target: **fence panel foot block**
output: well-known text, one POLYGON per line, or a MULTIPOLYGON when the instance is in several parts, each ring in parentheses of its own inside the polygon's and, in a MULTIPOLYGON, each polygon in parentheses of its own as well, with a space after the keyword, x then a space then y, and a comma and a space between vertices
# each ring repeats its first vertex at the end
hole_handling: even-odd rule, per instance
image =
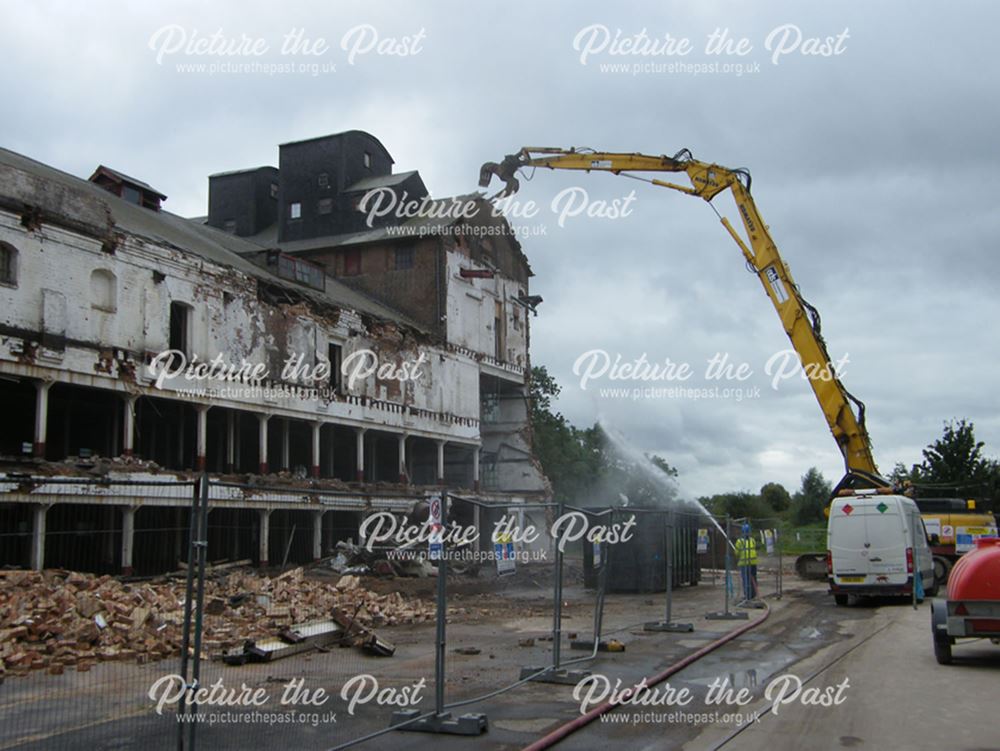
POLYGON ((417 710, 402 710, 394 713, 391 719, 390 726, 396 726, 413 719, 413 721, 398 729, 405 732, 422 732, 470 736, 479 735, 488 731, 488 721, 486 715, 477 713, 468 713, 455 717, 448 713, 437 714, 419 719, 421 713, 417 710))
POLYGON ((566 685, 575 685, 592 674, 588 670, 569 670, 562 668, 546 668, 540 667, 522 667, 520 676, 520 680, 528 680, 536 682, 552 683, 566 685))

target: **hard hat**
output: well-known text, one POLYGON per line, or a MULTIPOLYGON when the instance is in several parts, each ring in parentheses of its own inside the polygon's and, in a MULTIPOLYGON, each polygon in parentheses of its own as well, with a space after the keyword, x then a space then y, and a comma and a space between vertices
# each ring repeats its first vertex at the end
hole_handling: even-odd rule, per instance
POLYGON ((748 523, 744 523, 742 527, 742 533, 745 534, 749 534, 751 531, 751 525, 748 523))

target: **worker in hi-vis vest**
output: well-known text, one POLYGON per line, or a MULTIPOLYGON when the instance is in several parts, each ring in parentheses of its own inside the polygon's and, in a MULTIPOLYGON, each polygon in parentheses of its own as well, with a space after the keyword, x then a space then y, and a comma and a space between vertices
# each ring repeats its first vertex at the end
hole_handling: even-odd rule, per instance
POLYGON ((757 544, 751 533, 751 527, 749 523, 745 523, 742 527, 742 536, 736 540, 735 547, 737 562, 740 569, 743 587, 744 600, 756 599, 757 555, 757 544))

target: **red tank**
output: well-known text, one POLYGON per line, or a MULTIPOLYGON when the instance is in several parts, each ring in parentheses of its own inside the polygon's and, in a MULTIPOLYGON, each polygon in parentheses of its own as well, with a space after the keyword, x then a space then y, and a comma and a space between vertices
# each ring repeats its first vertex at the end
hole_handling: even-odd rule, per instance
POLYGON ((962 556, 951 571, 948 582, 948 600, 957 601, 982 600, 1000 601, 1000 538, 982 538, 977 541, 977 548, 962 556))

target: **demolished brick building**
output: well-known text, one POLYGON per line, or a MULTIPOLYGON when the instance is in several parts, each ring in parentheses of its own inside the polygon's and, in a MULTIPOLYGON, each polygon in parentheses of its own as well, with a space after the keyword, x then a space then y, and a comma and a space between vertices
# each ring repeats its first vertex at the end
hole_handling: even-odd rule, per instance
POLYGON ((529 295, 530 266, 509 226, 478 194, 447 200, 471 212, 367 212, 375 203, 430 201, 419 172, 392 173, 393 159, 376 137, 358 130, 281 145, 278 165, 211 175, 207 217, 183 218, 161 208, 167 197, 147 183, 102 165, 85 181, 7 150, 0 150, 0 402, 5 418, 0 437, 0 532, 7 540, 0 564, 150 572, 175 565, 181 547, 186 496, 141 491, 101 479, 189 477, 201 471, 232 481, 234 491, 211 498, 209 526, 227 530, 216 550, 263 565, 285 557, 302 562, 326 554, 337 540, 356 536, 362 516, 373 509, 406 510, 432 487, 448 486, 502 507, 546 496, 547 484, 531 454, 527 401, 529 318, 540 298, 529 295), (137 530, 176 529, 149 546, 136 543, 137 530), (260 368, 253 378, 227 379, 241 365, 260 368), (195 372, 215 374, 209 381, 184 377, 195 372), (182 367, 215 362, 215 371, 182 367))

